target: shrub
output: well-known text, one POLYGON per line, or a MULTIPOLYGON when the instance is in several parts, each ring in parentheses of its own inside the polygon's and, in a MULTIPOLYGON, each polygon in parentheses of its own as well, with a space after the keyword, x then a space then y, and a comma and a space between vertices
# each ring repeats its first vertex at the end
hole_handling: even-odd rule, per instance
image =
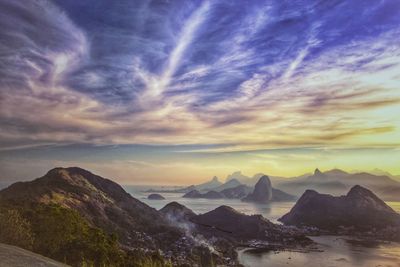
POLYGON ((30 223, 22 217, 20 213, 17 210, 1 208, 0 211, 0 242, 21 247, 27 249, 31 249, 34 241, 34 238, 32 232, 30 223))

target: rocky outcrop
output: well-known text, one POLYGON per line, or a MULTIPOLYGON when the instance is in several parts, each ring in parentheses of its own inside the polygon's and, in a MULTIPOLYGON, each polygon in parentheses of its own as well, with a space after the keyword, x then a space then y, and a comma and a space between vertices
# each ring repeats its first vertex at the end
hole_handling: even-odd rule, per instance
POLYGON ((152 194, 148 195, 147 199, 148 198, 150 200, 165 200, 165 199, 162 195, 156 193, 152 194))
POLYGON ((266 203, 271 201, 273 196, 271 182, 269 178, 270 177, 263 175, 256 184, 252 193, 247 196, 242 200, 245 201, 262 203, 266 203))
POLYGON ((307 190, 301 197, 289 213, 279 219, 286 225, 307 226, 311 226, 330 231, 335 231, 345 227, 349 227, 358 231, 368 231, 372 229, 382 229, 388 227, 400 227, 400 215, 396 212, 369 190, 356 184, 345 196, 336 197, 325 194, 320 194, 313 190, 307 190))
POLYGON ((268 176, 264 175, 265 176, 260 177, 254 188, 253 192, 249 194, 241 200, 246 202, 267 203, 277 201, 292 201, 296 199, 296 197, 280 190, 278 189, 273 188, 270 180, 268 176))

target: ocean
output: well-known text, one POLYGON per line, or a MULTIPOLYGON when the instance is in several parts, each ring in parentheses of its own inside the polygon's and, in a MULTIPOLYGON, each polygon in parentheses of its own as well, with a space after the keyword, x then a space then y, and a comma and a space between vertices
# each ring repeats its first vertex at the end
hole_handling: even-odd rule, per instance
MULTIPOLYGON (((371 244, 364 244, 353 240, 349 237, 327 236, 321 236, 312 238, 318 245, 318 250, 306 253, 290 251, 278 252, 266 252, 254 254, 245 249, 239 251, 239 261, 246 267, 262 267, 266 266, 279 267, 287 266, 336 267, 350 267, 354 266, 369 267, 400 267, 400 244, 390 242, 371 244)), ((227 205, 239 211, 249 215, 256 214, 260 214, 271 221, 277 223, 278 218, 290 211, 295 202, 276 202, 269 204, 258 204, 243 202, 236 199, 194 199, 182 198, 182 193, 159 193, 167 199, 163 200, 150 200, 146 197, 151 193, 143 192, 154 187, 148 186, 123 186, 127 191, 136 198, 158 210, 165 206, 169 202, 176 201, 189 208, 198 214, 205 213, 214 209, 222 205, 227 205)), ((400 213, 400 202, 387 202, 387 204, 400 213)), ((169 187, 163 187, 163 189, 168 191, 169 187)))

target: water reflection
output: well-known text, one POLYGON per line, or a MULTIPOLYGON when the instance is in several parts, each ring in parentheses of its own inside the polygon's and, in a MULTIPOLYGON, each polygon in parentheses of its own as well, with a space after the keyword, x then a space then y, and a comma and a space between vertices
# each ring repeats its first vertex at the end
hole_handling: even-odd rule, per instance
POLYGON ((382 266, 383 267, 400 267, 400 244, 396 243, 384 243, 380 244, 375 242, 368 244, 361 242, 352 240, 347 237, 322 236, 311 238, 318 244, 318 248, 322 251, 311 251, 307 253, 286 251, 277 253, 275 252, 253 253, 247 250, 239 252, 239 259, 242 264, 247 267, 256 267, 273 266, 277 267, 286 266, 310 266, 351 267, 355 266, 372 267, 382 266))

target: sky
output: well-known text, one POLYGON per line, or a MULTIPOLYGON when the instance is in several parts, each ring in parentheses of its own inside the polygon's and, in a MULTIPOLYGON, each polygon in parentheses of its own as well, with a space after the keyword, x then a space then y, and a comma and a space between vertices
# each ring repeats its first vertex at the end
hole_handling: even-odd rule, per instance
POLYGON ((289 177, 311 172, 317 167, 323 170, 340 168, 347 171, 381 169, 396 175, 400 173, 400 1, 396 0, 295 0, 248 1, 128 0, 113 1, 101 0, 62 0, 44 1, 0 0, 0 180, 5 181, 30 180, 57 166, 80 166, 125 184, 193 184, 217 175, 223 180, 228 174, 240 170, 249 175, 261 172, 268 174, 289 177))

